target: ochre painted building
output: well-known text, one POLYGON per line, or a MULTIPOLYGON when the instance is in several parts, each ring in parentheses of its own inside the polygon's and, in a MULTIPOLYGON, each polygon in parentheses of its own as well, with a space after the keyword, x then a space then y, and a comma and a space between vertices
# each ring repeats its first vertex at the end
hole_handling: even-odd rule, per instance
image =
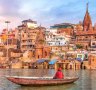
POLYGON ((49 58, 51 49, 49 48, 51 47, 46 46, 45 43, 45 36, 44 31, 40 30, 39 30, 38 34, 37 34, 35 47, 34 54, 36 59, 47 58, 49 58))
POLYGON ((89 66, 88 69, 96 69, 96 55, 94 54, 90 54, 89 57, 89 61, 88 62, 89 66))

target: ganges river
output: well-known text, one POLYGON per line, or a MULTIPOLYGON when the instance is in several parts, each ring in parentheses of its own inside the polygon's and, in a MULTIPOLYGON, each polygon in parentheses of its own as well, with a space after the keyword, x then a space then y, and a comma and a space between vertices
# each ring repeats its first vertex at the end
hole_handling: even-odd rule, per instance
POLYGON ((8 75, 23 76, 30 76, 28 77, 32 76, 35 77, 33 76, 37 77, 35 76, 40 77, 38 76, 42 77, 41 76, 43 77, 48 76, 48 77, 53 76, 54 76, 54 75, 56 71, 53 69, 0 69, 0 90, 96 90, 96 70, 63 70, 65 77, 68 76, 79 76, 79 78, 75 83, 63 85, 55 86, 47 86, 37 87, 29 86, 31 87, 27 86, 21 86, 13 83, 7 80, 5 76, 8 75))

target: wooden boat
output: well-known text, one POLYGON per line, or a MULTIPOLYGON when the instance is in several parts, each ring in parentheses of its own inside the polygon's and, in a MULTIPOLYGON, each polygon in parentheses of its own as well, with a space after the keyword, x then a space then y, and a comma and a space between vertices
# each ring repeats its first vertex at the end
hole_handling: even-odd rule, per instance
POLYGON ((67 77, 63 79, 53 79, 53 77, 29 77, 15 76, 6 76, 6 78, 10 81, 19 85, 28 86, 38 86, 51 85, 56 85, 67 84, 72 83, 79 79, 78 77, 67 77))

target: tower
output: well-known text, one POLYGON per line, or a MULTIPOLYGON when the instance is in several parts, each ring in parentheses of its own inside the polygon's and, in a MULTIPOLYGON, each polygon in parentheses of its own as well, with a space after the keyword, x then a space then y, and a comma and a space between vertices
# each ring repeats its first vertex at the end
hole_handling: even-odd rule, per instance
POLYGON ((38 59, 43 58, 43 54, 44 48, 43 50, 44 44, 44 39, 45 37, 44 32, 41 27, 37 29, 39 29, 39 30, 37 34, 35 45, 35 58, 38 59))
POLYGON ((86 8, 86 12, 83 22, 83 30, 86 31, 92 30, 92 23, 91 18, 88 11, 88 4, 87 2, 86 8))

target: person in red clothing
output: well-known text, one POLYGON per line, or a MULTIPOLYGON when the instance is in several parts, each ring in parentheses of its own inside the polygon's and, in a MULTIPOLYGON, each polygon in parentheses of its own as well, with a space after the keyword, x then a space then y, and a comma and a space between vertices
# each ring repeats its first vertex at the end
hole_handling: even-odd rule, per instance
POLYGON ((54 79, 63 79, 64 77, 64 75, 61 68, 58 68, 58 70, 53 78, 54 79))

